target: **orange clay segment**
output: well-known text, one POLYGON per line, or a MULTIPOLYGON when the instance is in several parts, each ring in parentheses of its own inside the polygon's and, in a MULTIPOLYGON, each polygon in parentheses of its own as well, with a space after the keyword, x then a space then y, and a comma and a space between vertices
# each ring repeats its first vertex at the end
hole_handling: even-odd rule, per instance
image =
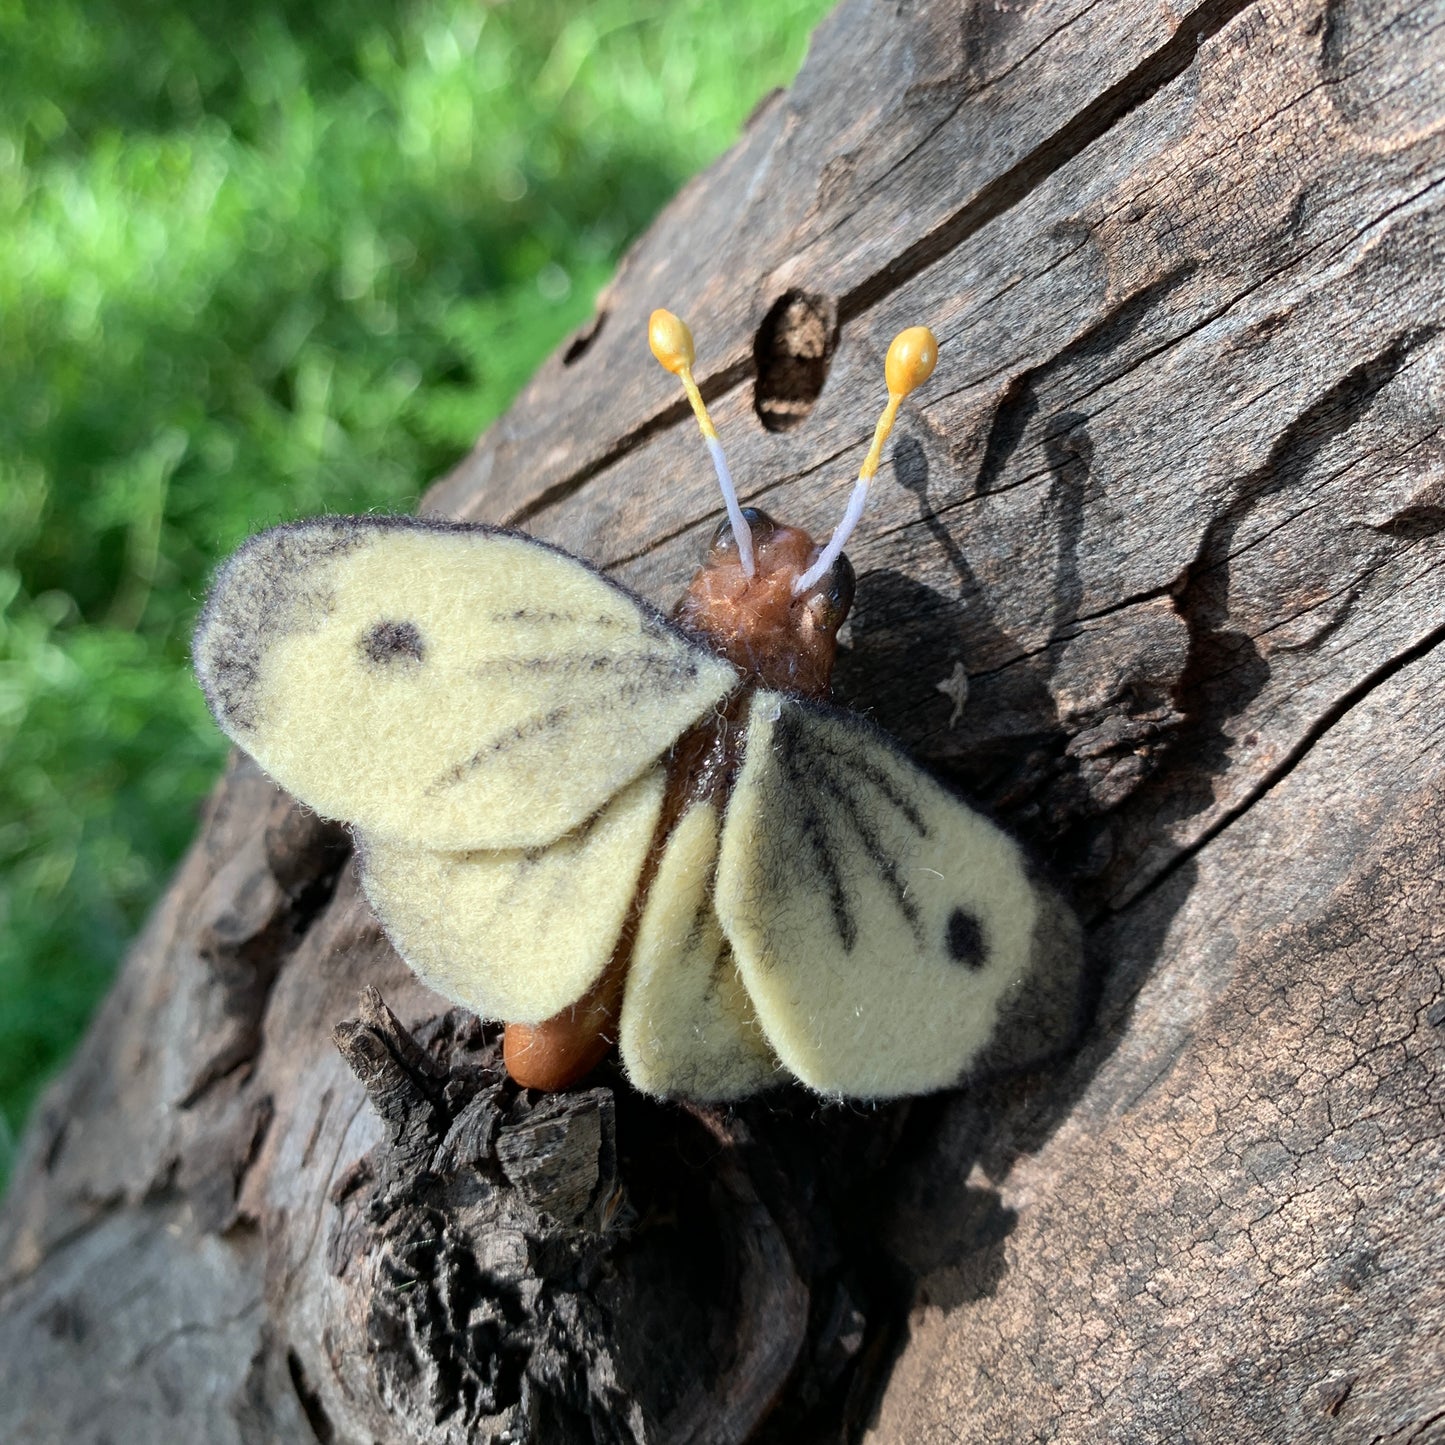
POLYGON ((508 1075, 521 1086, 548 1092, 563 1090, 584 1077, 606 1057, 616 1039, 625 969, 614 960, 598 982, 577 1002, 538 1025, 507 1024, 504 1035, 503 1054, 508 1075))
POLYGON ((752 577, 745 575, 734 547, 716 548, 695 576, 675 616, 682 627, 700 636, 744 673, 763 686, 817 698, 828 698, 836 648, 836 635, 847 609, 836 607, 821 588, 794 595, 794 584, 818 555, 817 545, 802 528, 776 526, 755 536, 755 571, 752 577))

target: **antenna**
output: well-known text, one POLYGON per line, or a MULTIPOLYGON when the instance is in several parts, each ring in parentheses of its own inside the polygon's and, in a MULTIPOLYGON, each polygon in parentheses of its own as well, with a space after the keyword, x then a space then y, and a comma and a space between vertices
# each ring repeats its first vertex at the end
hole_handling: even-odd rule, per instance
POLYGON ((714 465, 732 529, 738 545, 740 563, 745 577, 751 579, 755 573, 753 542, 750 529, 743 515, 719 438, 692 374, 695 351, 693 336, 687 324, 671 312, 659 308, 652 313, 649 323, 649 340, 652 351, 663 367, 681 379, 714 465))
POLYGON ((879 466, 883 447, 892 429, 902 400, 931 376, 938 358, 938 342, 928 327, 916 326, 900 332, 890 344, 885 361, 885 374, 889 400, 876 426, 872 444, 862 466, 843 517, 826 545, 812 565, 794 582, 792 592, 796 596, 816 585, 836 561, 862 516, 870 484, 879 466))

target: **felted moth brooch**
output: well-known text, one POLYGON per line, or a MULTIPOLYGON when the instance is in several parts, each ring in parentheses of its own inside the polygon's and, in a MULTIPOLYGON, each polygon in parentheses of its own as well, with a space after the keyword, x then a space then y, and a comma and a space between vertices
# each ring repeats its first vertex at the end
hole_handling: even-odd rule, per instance
POLYGON ((925 327, 901 332, 886 356, 887 403, 843 520, 827 544, 738 504, 719 442, 692 376, 693 340, 684 322, 659 310, 649 326, 653 352, 684 384, 717 469, 729 517, 671 619, 575 557, 511 529, 394 517, 327 517, 280 526, 248 541, 218 573, 193 641, 196 672, 220 727, 302 802, 353 827, 366 894, 398 951, 429 986, 482 1016, 506 1021, 505 1061, 520 1084, 560 1089, 589 1071, 616 1042, 632 1084, 649 1094, 721 1101, 746 1095, 791 1076, 823 1094, 883 1098, 951 1086, 982 1054, 1007 998, 1025 983, 1041 901, 1017 844, 915 764, 868 720, 827 705, 838 630, 852 602, 854 574, 843 554, 902 399, 933 372, 938 349, 925 327))

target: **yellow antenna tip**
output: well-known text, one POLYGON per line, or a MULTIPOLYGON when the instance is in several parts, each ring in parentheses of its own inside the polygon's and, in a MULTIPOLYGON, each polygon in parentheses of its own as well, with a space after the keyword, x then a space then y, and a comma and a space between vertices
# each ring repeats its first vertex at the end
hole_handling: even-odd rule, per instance
POLYGON ((685 321, 669 311, 660 308, 653 311, 649 321, 649 342, 654 355, 665 369, 679 375, 691 368, 695 358, 695 348, 692 334, 685 321))
MULTIPOLYGON (((888 350, 885 365, 886 384, 891 396, 904 397, 931 376, 938 360, 938 343, 932 331, 926 326, 915 326, 900 332, 893 340, 888 350)), ((666 313, 654 313, 654 326, 657 315, 666 313)))

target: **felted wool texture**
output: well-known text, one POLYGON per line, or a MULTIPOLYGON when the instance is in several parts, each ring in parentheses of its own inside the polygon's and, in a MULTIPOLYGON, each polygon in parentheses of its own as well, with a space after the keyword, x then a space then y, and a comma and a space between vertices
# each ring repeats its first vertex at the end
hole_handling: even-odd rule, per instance
POLYGON ((441 851, 526 848, 547 845, 584 821, 648 766, 738 681, 732 668, 682 637, 641 601, 568 556, 520 534, 399 519, 327 518, 266 532, 246 545, 219 575, 199 627, 194 650, 197 670, 219 724, 275 779, 322 814, 352 822, 370 838, 441 851))
POLYGON ((785 1067, 822 1093, 882 1098, 950 1086, 979 1054, 995 1029, 1001 997, 1028 972, 1037 901, 1021 852, 1012 840, 929 777, 873 726, 849 713, 760 692, 750 706, 744 761, 724 821, 715 895, 717 913, 764 1031, 785 1067))
POLYGON ((669 838, 640 921, 630 963, 619 1027, 620 1052, 630 1081, 643 1093, 721 1102, 749 1095, 785 1077, 761 1030, 712 908, 711 894, 718 839, 718 813, 709 803, 695 803, 684 813, 669 838))
POLYGON ((363 838, 361 850, 363 888, 398 952, 429 986, 483 1017, 523 1023, 540 1023, 578 1000, 602 974, 616 946, 660 814, 665 774, 657 767, 624 790, 591 820, 545 849, 444 853, 363 838))

